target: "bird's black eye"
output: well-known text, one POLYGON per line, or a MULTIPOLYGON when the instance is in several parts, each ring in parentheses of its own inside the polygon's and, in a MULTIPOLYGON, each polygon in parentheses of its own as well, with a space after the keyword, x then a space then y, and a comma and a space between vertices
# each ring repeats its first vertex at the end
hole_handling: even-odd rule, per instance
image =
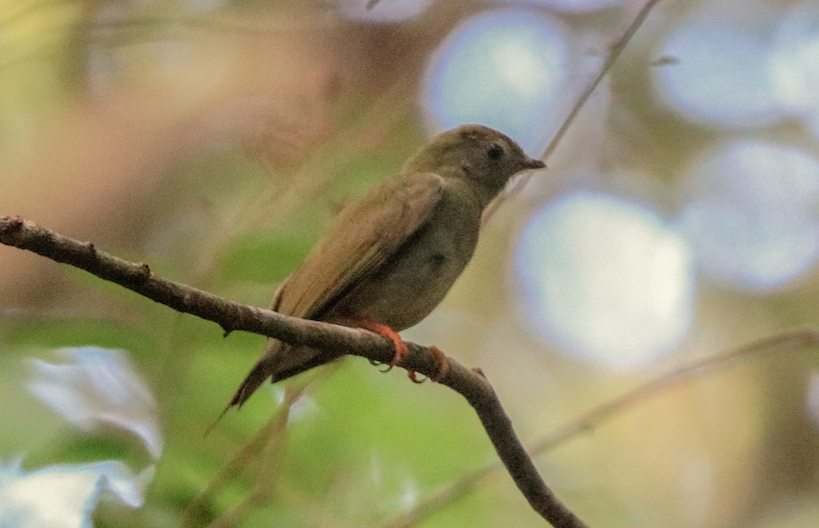
POLYGON ((496 160, 502 157, 504 153, 504 150, 502 146, 496 143, 490 146, 487 150, 487 154, 490 159, 496 160))

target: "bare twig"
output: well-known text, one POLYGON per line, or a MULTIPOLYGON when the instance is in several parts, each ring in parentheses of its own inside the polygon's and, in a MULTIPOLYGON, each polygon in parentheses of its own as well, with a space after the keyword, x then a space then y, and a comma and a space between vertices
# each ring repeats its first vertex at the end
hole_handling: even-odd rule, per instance
POLYGON ((266 495, 271 493, 275 485, 275 478, 279 473, 275 470, 279 463, 282 451, 279 447, 284 443, 287 432, 288 421, 292 407, 314 385, 311 380, 303 381, 299 379, 299 383, 290 384, 285 391, 284 398, 276 414, 250 440, 246 442, 220 470, 196 499, 187 506, 180 523, 181 528, 192 528, 208 510, 208 506, 219 489, 252 466, 258 477, 251 492, 242 502, 209 524, 208 528, 237 525, 251 507, 266 495))
MULTIPOLYGON (((545 436, 527 445, 527 451, 532 456, 537 456, 583 433, 593 429, 627 409, 645 400, 650 396, 701 375, 713 373, 751 356, 796 350, 803 347, 819 345, 819 331, 809 328, 797 328, 766 337, 743 346, 708 357, 699 359, 683 367, 658 377, 592 409, 545 436)), ((385 524, 381 528, 407 528, 470 492, 485 479, 503 468, 500 463, 491 463, 448 484, 417 503, 414 508, 385 524)))
POLYGON ((647 18, 650 12, 660 0, 648 0, 639 11, 631 23, 617 41, 610 46, 608 56, 596 74, 579 96, 575 104, 541 156, 542 160, 547 161, 556 150, 560 142, 568 131, 582 108, 597 88, 605 75, 609 72, 623 51, 647 18))
MULTIPOLYGON (((1 217, 0 222, 0 243, 31 251, 55 261, 72 265, 103 279, 115 283, 180 312, 191 314, 218 324, 227 332, 241 330, 277 338, 288 343, 359 356, 382 363, 389 362, 394 353, 394 345, 389 339, 367 331, 286 316, 275 312, 232 302, 202 290, 161 278, 153 274, 147 265, 128 262, 96 249, 93 245, 68 238, 19 217, 1 217)), ((467 369, 451 358, 446 358, 449 368, 439 382, 462 394, 476 411, 498 454, 518 487, 535 510, 556 528, 586 528, 585 524, 558 500, 542 479, 515 432, 509 419, 491 386, 481 372, 467 369)), ((407 343, 409 353, 400 367, 432 377, 439 372, 440 367, 435 357, 419 344, 407 343)))
MULTIPOLYGON (((574 104, 559 128, 540 157, 548 166, 548 161, 557 148, 583 108, 605 76, 611 69, 623 51, 647 18, 650 12, 660 0, 647 0, 643 6, 618 40, 609 47, 609 53, 602 65, 577 98, 574 104)), ((483 214, 482 223, 486 224, 504 201, 515 195, 520 193, 531 178, 535 173, 529 172, 523 174, 515 180, 514 185, 488 205, 483 214)))

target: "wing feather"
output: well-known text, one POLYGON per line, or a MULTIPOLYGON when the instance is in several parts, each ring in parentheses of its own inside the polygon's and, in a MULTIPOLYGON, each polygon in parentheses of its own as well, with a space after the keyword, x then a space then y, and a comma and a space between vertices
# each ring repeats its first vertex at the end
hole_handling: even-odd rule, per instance
POLYGON ((376 272, 429 220, 439 203, 443 192, 444 182, 442 177, 433 173, 415 173, 394 177, 376 188, 354 204, 342 211, 300 268, 295 271, 281 288, 274 301, 274 309, 285 314, 306 318, 314 318, 330 309, 342 294, 376 272))

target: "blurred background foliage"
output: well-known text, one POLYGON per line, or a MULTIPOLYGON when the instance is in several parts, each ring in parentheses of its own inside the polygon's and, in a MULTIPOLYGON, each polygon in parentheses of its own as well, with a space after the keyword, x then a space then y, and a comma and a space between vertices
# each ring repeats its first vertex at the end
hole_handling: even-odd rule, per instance
MULTIPOLYGON (((392 173, 431 133, 464 122, 480 122, 506 131, 537 156, 642 2, 627 0, 465 1, 383 0, 368 12, 360 0, 4 0, 0 7, 0 214, 17 214, 132 261, 147 262, 155 272, 247 304, 267 306, 278 284, 296 267, 339 208, 392 173)), ((488 374, 524 441, 536 441, 585 411, 680 365, 794 326, 817 324, 819 239, 816 81, 819 77, 819 2, 780 0, 666 0, 660 2, 548 164, 491 219, 474 260, 440 308, 404 337, 441 349, 488 374)), ((264 338, 236 333, 224 338, 216 325, 181 315, 78 271, 11 248, 0 248, 0 414, 0 526, 48 527, 114 526, 393 527, 441 488, 458 482, 497 458, 474 415, 460 396, 434 384, 412 385, 398 369, 383 375, 358 357, 265 390, 204 435, 260 352, 264 338)), ((819 523, 819 378, 812 349, 757 357, 654 394, 535 460, 548 483, 591 526, 803 528, 819 523)), ((458 499, 441 501, 416 526, 543 526, 504 471, 495 471, 458 499)))

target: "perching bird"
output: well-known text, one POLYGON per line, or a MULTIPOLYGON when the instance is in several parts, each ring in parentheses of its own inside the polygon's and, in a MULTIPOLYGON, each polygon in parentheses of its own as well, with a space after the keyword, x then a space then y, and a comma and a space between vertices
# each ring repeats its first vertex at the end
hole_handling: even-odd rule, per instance
MULTIPOLYGON (((408 160, 398 175, 385 181, 357 201, 344 208, 301 266, 282 284, 272 303, 272 309, 283 314, 368 329, 391 338, 396 343, 396 354, 391 364, 399 364, 406 350, 397 332, 417 324, 439 304, 471 258, 477 243, 483 210, 500 192, 512 176, 523 170, 543 168, 544 162, 527 156, 519 145, 502 133, 481 125, 464 125, 437 135, 408 160)), ((294 347, 269 337, 261 357, 244 380, 227 407, 241 406, 268 377, 274 383, 335 359, 340 354, 303 347, 294 347)))

